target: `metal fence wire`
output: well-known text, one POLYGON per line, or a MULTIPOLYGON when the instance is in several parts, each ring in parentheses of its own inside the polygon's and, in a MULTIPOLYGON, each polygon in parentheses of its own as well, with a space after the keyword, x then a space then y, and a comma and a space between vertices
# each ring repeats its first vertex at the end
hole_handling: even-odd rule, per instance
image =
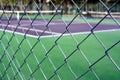
POLYGON ((0 80, 119 80, 120 78, 120 59, 119 61, 120 55, 120 21, 119 12, 114 11, 117 10, 119 11, 118 7, 120 3, 120 0, 74 0, 24 0, 0 0, 0 40, 0 80), (98 8, 99 7, 103 7, 102 11, 92 9, 97 9, 95 7, 91 9, 91 7, 99 4, 98 8))

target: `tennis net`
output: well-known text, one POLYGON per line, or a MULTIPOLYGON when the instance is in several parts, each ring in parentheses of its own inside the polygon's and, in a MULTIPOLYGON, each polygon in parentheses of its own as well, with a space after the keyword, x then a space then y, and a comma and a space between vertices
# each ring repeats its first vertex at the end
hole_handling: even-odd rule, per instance
POLYGON ((43 15, 45 19, 47 18, 51 18, 49 17, 53 14, 60 14, 56 17, 59 18, 62 16, 62 11, 60 10, 51 10, 45 11, 47 10, 41 11, 12 11, 4 10, 0 10, 0 20, 18 20, 19 22, 20 18, 25 19, 30 19, 28 18, 32 19, 36 16, 34 15, 40 15, 38 18, 40 19, 42 16, 43 15), (22 16, 22 17, 21 18, 21 16, 22 16))

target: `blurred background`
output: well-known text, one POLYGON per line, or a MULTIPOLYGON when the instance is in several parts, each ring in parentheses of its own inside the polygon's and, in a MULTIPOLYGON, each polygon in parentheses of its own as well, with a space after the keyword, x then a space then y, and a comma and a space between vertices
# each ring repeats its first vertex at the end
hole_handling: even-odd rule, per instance
MULTIPOLYGON (((60 5, 60 9, 64 10, 63 11, 63 14, 74 14, 78 11, 77 10, 76 4, 79 8, 82 4, 83 5, 83 3, 86 1, 88 2, 84 5, 82 9, 84 9, 81 11, 87 11, 85 12, 92 11, 101 12, 105 12, 106 10, 106 9, 98 0, 74 0, 75 3, 72 2, 72 0, 4 0, 0 0, 0 9, 3 10, 12 10, 10 11, 17 10, 22 11, 26 8, 24 7, 27 7, 27 10, 35 11, 40 10, 54 10, 60 5), (59 4, 63 1, 63 3, 61 5, 59 4)), ((110 7, 116 0, 101 0, 106 6, 110 7)), ((119 0, 119 4, 118 4, 110 11, 113 12, 120 12, 120 2, 119 0)))

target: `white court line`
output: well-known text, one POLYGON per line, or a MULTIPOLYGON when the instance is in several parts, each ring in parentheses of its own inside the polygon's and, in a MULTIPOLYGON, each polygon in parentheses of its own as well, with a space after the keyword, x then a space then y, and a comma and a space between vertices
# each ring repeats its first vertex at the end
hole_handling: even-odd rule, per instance
MULTIPOLYGON (((60 22, 52 22, 48 24, 51 25, 65 25, 70 23, 71 22, 64 22, 66 23, 60 22)), ((31 24, 34 25, 46 25, 44 21, 43 22, 39 21, 35 21, 31 24)), ((84 23, 86 22, 76 22, 78 21, 71 23, 71 26, 73 24, 79 24, 84 23)), ((26 26, 28 24, 23 24, 21 25, 26 26)), ((29 22, 30 22, 30 21, 29 20, 29 22)))
MULTIPOLYGON (((38 36, 32 35, 27 34, 27 36, 35 38, 38 38, 38 36)), ((16 34, 24 36, 24 33, 16 32, 15 31, 16 34)), ((13 31, 9 30, 4 30, 6 31, 4 32, 13 33, 13 31)), ((0 31, 4 31, 3 29, 0 29, 0 31)))
MULTIPOLYGON (((90 31, 86 31, 84 32, 79 32, 71 33, 71 34, 69 33, 64 34, 63 36, 67 36, 72 35, 70 34, 75 35, 83 34, 87 34, 92 33, 90 31)), ((95 33, 108 32, 119 31, 120 31, 120 29, 110 29, 106 30, 99 30, 93 32, 95 33)), ((53 35, 50 35, 46 36, 42 36, 42 38, 44 38, 53 37, 53 35)), ((62 34, 57 34, 59 35, 54 35, 55 37, 57 37, 61 35, 62 34)))
MULTIPOLYGON (((104 30, 94 31, 94 33, 109 32, 120 31, 120 29, 110 29, 108 30, 104 30)), ((73 35, 86 34, 92 33, 89 31, 85 31, 87 32, 83 32, 71 33, 73 35)), ((38 38, 40 36, 38 36, 27 34, 28 37, 38 38)), ((48 38, 53 37, 53 35, 50 35, 46 36, 41 36, 41 38, 48 38)), ((16 34, 21 35, 23 36, 24 34, 25 33, 15 32, 16 34)), ((13 33, 13 31, 9 30, 5 30, 6 32, 13 33)), ((55 35, 54 36, 54 37, 58 37, 63 33, 55 35)), ((71 34, 65 34, 62 36, 69 36, 71 34)), ((0 29, 0 31, 5 31, 2 29, 0 29)))
MULTIPOLYGON (((42 26, 41 25, 45 26, 46 25, 45 22, 37 22, 39 23, 34 23, 31 25, 37 26, 35 25, 40 26, 38 25, 42 26)), ((53 23, 48 24, 51 25, 59 25, 61 24, 53 23)), ((28 26, 28 24, 22 24, 22 26, 28 26)))
MULTIPOLYGON (((51 33, 55 35, 61 34, 56 32, 45 31, 45 33, 51 34, 51 33)), ((30 31, 43 32, 44 30, 32 29, 31 27, 30 31)), ((29 29, 21 26, 19 27, 17 28, 19 29, 27 30, 29 29)), ((12 28, 16 28, 16 26, 12 25, 8 25, 8 27, 12 28)), ((6 26, 6 24, 0 24, 0 26, 6 26)))

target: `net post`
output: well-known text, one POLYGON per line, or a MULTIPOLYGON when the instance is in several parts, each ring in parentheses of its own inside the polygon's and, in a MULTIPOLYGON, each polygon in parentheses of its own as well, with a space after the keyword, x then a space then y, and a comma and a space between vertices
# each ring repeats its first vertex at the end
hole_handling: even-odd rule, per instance
POLYGON ((17 11, 17 19, 19 22, 19 11, 17 11))

